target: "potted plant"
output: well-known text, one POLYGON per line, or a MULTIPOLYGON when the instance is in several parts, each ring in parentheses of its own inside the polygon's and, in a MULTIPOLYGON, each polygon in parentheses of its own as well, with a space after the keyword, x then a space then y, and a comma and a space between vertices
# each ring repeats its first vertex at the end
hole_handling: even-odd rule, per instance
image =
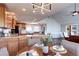
POLYGON ((41 40, 44 46, 42 47, 43 51, 43 53, 47 54, 49 50, 48 45, 50 43, 49 38, 47 35, 46 37, 42 37, 42 39, 41 40))

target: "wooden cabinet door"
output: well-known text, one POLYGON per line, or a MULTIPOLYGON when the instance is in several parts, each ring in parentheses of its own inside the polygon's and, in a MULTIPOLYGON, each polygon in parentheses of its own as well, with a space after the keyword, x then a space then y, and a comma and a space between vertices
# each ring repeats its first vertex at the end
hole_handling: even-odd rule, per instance
POLYGON ((7 48, 7 39, 5 38, 0 38, 0 48, 5 47, 7 48))
POLYGON ((0 27, 4 27, 5 15, 5 7, 2 5, 0 5, 0 27))
POLYGON ((14 19, 12 19, 12 29, 15 29, 16 24, 16 20, 14 19))
POLYGON ((27 42, 28 42, 26 37, 24 36, 20 37, 19 38, 19 50, 20 50, 25 47, 27 46, 27 42))
POLYGON ((10 55, 12 55, 12 56, 17 54, 18 50, 18 39, 16 38, 12 38, 14 37, 8 39, 8 50, 10 55))
POLYGON ((12 28, 12 16, 10 12, 5 12, 5 27, 10 28, 12 28))

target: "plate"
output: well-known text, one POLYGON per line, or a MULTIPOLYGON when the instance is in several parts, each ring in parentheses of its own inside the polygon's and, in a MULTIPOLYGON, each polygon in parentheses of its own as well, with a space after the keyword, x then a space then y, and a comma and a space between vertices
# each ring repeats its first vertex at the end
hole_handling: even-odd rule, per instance
POLYGON ((29 51, 25 51, 18 55, 21 56, 28 56, 26 54, 29 53, 30 55, 29 56, 38 56, 40 55, 36 52, 38 51, 31 50, 29 51))
POLYGON ((55 45, 56 46, 50 47, 50 50, 54 52, 58 52, 62 54, 68 53, 67 52, 67 51, 63 46, 59 47, 55 45))

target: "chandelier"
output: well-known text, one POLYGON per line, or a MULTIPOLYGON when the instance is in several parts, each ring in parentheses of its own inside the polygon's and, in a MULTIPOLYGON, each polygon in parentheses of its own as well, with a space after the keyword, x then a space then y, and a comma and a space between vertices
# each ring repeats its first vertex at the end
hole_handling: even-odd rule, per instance
POLYGON ((33 11, 33 13, 37 12, 39 9, 43 15, 45 11, 46 11, 50 12, 51 10, 51 3, 32 3, 33 11))

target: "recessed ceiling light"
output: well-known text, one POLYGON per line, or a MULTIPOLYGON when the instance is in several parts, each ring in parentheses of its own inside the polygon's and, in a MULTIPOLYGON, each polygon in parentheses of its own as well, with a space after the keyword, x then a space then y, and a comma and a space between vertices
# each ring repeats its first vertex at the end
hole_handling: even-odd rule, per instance
POLYGON ((23 7, 22 11, 26 11, 25 7, 24 9, 23 7))
POLYGON ((33 10, 33 14, 34 13, 37 11, 33 10))
POLYGON ((44 14, 44 12, 41 13, 44 14))
POLYGON ((13 15, 15 15, 15 13, 13 12, 10 13, 13 15))

